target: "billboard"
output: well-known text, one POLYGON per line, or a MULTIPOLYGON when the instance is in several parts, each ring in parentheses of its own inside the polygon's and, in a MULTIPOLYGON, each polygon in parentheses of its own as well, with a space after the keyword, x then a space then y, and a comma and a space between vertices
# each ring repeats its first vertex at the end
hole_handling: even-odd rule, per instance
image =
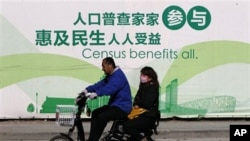
MULTIPOLYGON (((162 117, 182 117, 186 118, 195 117, 250 117, 250 26, 250 2, 246 0, 191 0, 187 1, 177 0, 107 0, 103 1, 91 0, 53 0, 49 1, 43 0, 0 0, 0 118, 54 118, 55 108, 57 104, 74 104, 74 99, 79 91, 103 78, 103 73, 101 69, 101 60, 108 56, 114 58, 117 65, 121 67, 127 76, 134 96, 139 84, 139 73, 141 68, 145 66, 151 66, 157 71, 161 87, 160 94, 160 106, 162 117)), ((95 100, 89 101, 89 106, 93 109, 106 103, 109 97, 102 97, 95 100)))

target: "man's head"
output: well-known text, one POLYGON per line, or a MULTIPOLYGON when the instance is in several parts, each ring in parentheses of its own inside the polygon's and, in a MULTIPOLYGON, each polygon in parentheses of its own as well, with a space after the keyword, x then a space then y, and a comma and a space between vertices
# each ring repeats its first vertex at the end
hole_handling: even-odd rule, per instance
POLYGON ((114 61, 113 58, 109 57, 107 57, 103 59, 102 64, 102 69, 106 75, 110 75, 112 73, 116 66, 114 61))

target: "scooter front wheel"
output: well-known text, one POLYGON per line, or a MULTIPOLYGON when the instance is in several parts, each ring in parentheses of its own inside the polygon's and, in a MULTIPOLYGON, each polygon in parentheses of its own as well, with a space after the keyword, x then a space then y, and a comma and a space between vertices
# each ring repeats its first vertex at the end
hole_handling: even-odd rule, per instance
POLYGON ((72 139, 66 135, 62 134, 55 136, 54 137, 49 140, 51 141, 73 141, 73 139, 72 139))

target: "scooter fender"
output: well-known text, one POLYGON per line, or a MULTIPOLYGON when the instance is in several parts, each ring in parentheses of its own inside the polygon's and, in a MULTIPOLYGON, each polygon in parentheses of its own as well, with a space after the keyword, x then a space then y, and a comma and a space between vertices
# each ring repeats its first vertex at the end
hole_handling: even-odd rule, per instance
POLYGON ((59 134, 65 137, 70 141, 73 141, 73 139, 68 136, 68 135, 64 133, 61 133, 59 134))

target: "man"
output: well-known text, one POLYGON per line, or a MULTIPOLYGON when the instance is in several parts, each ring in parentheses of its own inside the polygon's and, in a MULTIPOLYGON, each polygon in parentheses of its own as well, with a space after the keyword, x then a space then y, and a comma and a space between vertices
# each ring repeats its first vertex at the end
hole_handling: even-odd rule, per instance
POLYGON ((104 79, 94 84, 87 87, 84 91, 85 94, 91 99, 102 96, 107 95, 111 96, 110 97, 108 104, 99 108, 95 109, 92 113, 91 122, 90 133, 88 141, 98 141, 102 134, 108 122, 111 121, 122 119, 126 118, 132 109, 132 97, 128 81, 125 75, 121 69, 115 65, 113 58, 109 57, 103 59, 102 64, 102 69, 104 72, 106 76, 104 79))

